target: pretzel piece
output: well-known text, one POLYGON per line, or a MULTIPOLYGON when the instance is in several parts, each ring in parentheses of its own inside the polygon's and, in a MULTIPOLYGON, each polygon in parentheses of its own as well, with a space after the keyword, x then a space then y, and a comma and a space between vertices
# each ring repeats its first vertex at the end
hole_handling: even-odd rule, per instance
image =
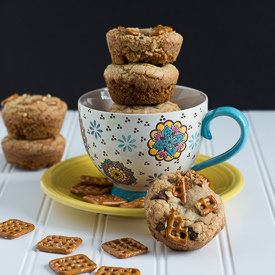
POLYGON ((96 263, 95 263, 85 255, 83 254, 76 254, 78 255, 64 257, 62 258, 55 259, 49 262, 49 265, 53 271, 59 275, 70 275, 83 273, 90 272, 96 269, 97 267, 96 263))
POLYGON ((193 170, 190 169, 188 172, 190 172, 192 179, 194 179, 196 184, 200 186, 201 187, 204 185, 202 184, 207 184, 208 186, 210 185, 210 181, 207 178, 193 170))
POLYGON ((9 239, 13 239, 21 236, 34 230, 35 228, 35 226, 33 224, 29 223, 16 219, 10 219, 10 220, 0 223, 0 236, 9 239))
POLYGON ((128 202, 127 201, 127 200, 118 196, 109 194, 104 194, 100 195, 88 195, 83 197, 83 200, 87 202, 100 205, 111 206, 119 206, 120 204, 128 202))
POLYGON ((80 183, 82 183, 88 185, 103 187, 112 187, 113 185, 112 181, 109 179, 105 177, 97 177, 86 175, 81 175, 79 178, 80 183))
POLYGON ((132 201, 124 203, 119 205, 119 207, 126 208, 144 208, 144 205, 145 197, 142 197, 138 198, 132 201))
POLYGON ((1 106, 4 106, 6 103, 11 101, 17 98, 18 96, 18 94, 16 93, 12 95, 5 99, 1 101, 1 106))
POLYGON ((168 239, 175 243, 182 243, 180 244, 185 245, 187 244, 188 236, 188 228, 186 227, 182 227, 183 218, 177 216, 178 212, 178 211, 173 208, 172 209, 169 216, 166 232, 166 235, 168 239))
POLYGON ((81 196, 88 195, 101 195, 107 193, 111 193, 112 188, 110 187, 100 187, 96 186, 88 185, 82 183, 78 183, 78 184, 71 187, 70 190, 73 193, 77 195, 83 195, 81 196))
POLYGON ((213 195, 210 195, 204 198, 199 199, 201 200, 195 202, 195 205, 196 207, 199 211, 202 216, 206 216, 207 215, 216 209, 218 206, 217 202, 213 195))
POLYGON ((117 267, 103 266, 101 267, 100 267, 95 275, 140 275, 140 271, 138 269, 134 268, 127 268, 117 267))
POLYGON ((182 177, 180 182, 175 185, 172 190, 172 192, 173 196, 174 196, 181 199, 181 203, 184 204, 186 204, 187 200, 186 185, 185 179, 186 178, 182 177))
POLYGON ((139 255, 147 252, 149 248, 136 240, 131 238, 119 238, 121 239, 117 239, 110 241, 106 242, 102 244, 102 248, 107 252, 116 257, 121 259, 139 255))
POLYGON ((68 254, 72 252, 82 243, 82 239, 78 237, 69 237, 57 235, 49 235, 38 243, 37 242, 36 248, 41 251, 57 253, 68 254))

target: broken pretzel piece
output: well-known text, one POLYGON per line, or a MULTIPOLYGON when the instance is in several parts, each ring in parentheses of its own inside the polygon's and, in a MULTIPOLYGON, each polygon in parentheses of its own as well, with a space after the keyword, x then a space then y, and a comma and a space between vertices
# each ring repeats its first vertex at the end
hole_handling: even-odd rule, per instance
POLYGON ((169 240, 176 243, 182 243, 180 244, 185 245, 187 244, 188 236, 188 228, 186 227, 182 227, 183 220, 181 217, 177 216, 178 212, 178 211, 173 208, 172 209, 170 213, 166 230, 166 235, 169 240))
POLYGON ((202 175, 193 170, 190 169, 187 173, 190 173, 191 175, 191 179, 193 179, 197 185, 200 185, 198 186, 203 187, 203 184, 207 184, 208 187, 210 184, 210 183, 209 179, 208 179, 202 175))
POLYGON ((181 203, 184 204, 186 204, 187 200, 186 186, 185 179, 186 178, 182 177, 180 182, 175 185, 172 190, 172 192, 173 196, 174 196, 181 199, 181 203))
POLYGON ((145 197, 142 197, 138 198, 132 201, 124 203, 119 205, 119 207, 126 208, 144 208, 144 205, 145 197))
POLYGON ((1 106, 4 106, 6 103, 11 101, 17 98, 18 96, 18 94, 16 93, 7 98, 1 101, 1 106))
POLYGON ((100 205, 111 206, 118 206, 123 203, 126 203, 127 201, 127 200, 118 196, 110 194, 104 194, 100 195, 88 195, 83 197, 83 200, 87 202, 100 205))
POLYGON ((213 195, 209 195, 208 197, 202 198, 198 201, 195 202, 195 205, 196 207, 200 212, 202 216, 206 216, 207 215, 213 211, 218 207, 218 204, 216 200, 213 195))

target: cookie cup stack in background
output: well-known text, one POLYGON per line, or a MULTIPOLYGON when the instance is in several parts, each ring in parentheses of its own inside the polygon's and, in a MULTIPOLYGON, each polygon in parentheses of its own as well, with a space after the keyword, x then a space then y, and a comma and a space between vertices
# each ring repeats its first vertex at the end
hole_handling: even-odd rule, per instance
MULTIPOLYGON (((173 96, 175 87, 178 80, 179 73, 176 67, 170 63, 175 61, 179 53, 183 40, 182 36, 169 27, 165 27, 158 25, 157 27, 144 29, 119 27, 111 30, 107 33, 106 38, 112 61, 112 64, 107 67, 104 72, 104 78, 116 110, 120 109, 118 106, 122 104, 121 108, 130 112, 132 111, 122 106, 124 105, 131 106, 154 106, 160 104, 170 104, 169 111, 175 111, 179 110, 178 105, 168 102, 173 96), (171 104, 175 106, 171 110, 171 104)), ((156 108, 147 108, 146 112, 150 113, 151 109, 155 112, 156 108)))
POLYGON ((56 97, 49 95, 44 96, 40 95, 33 95, 25 94, 21 96, 15 94, 0 103, 3 107, 1 112, 3 120, 9 134, 2 139, 1 145, 7 162, 20 168, 33 169, 38 169, 48 167, 60 161, 64 152, 66 143, 65 139, 60 133, 67 110, 67 104, 63 101, 56 97))

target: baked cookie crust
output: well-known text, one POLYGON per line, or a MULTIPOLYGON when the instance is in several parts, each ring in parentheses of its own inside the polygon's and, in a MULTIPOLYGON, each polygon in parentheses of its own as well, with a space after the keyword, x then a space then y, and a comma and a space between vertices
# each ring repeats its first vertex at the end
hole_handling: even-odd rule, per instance
POLYGON ((154 28, 129 28, 119 27, 111 30, 106 34, 106 38, 112 61, 113 64, 142 63, 148 63, 156 65, 163 65, 169 63, 173 63, 177 58, 180 51, 183 40, 183 37, 169 27, 158 26, 154 28))
POLYGON ((51 166, 59 162, 63 155, 65 148, 66 142, 64 137, 60 133, 57 136, 46 139, 30 140, 22 140, 16 139, 9 135, 3 138, 1 143, 3 151, 5 157, 7 162, 13 165, 21 168, 30 169, 39 169, 51 166))
POLYGON ((26 139, 30 140, 39 139, 43 139, 55 136, 60 132, 67 110, 67 104, 63 101, 56 97, 53 97, 49 95, 44 96, 40 95, 33 95, 25 94, 21 96, 15 96, 14 99, 10 100, 5 103, 1 112, 3 120, 9 134, 13 137, 19 139, 26 139))
POLYGON ((146 105, 159 104, 168 101, 173 97, 175 86, 179 77, 179 73, 175 66, 171 64, 167 64, 161 67, 155 66, 151 64, 143 63, 137 64, 131 63, 133 64, 119 65, 114 65, 112 64, 107 67, 104 72, 104 78, 112 99, 115 103, 123 105, 146 105))

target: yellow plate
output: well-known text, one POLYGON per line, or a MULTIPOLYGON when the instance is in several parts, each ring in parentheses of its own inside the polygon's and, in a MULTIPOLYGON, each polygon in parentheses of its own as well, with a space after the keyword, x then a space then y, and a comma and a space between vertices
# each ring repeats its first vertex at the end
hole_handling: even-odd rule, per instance
MULTIPOLYGON (((117 216, 136 218, 144 218, 144 210, 143 209, 113 207, 91 204, 84 201, 79 197, 70 192, 70 187, 78 183, 79 176, 82 175, 103 176, 102 175, 93 164, 88 155, 82 155, 64 161, 57 164, 48 169, 41 178, 41 186, 43 191, 50 197, 56 201, 68 206, 79 209, 92 212, 117 216)), ((244 182, 244 178, 238 169, 228 163, 225 162, 200 171, 201 175, 202 174, 211 180, 211 188, 222 197, 223 201, 224 201, 234 196, 242 189, 244 182)), ((199 155, 196 161, 196 163, 203 161, 211 157, 203 155, 199 155)))

